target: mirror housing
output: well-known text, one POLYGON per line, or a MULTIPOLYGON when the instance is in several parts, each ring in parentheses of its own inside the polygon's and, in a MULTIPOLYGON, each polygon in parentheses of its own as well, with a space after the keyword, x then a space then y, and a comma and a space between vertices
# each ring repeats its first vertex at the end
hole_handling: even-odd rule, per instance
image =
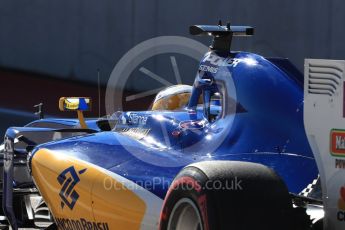
POLYGON ((62 111, 76 111, 80 125, 80 126, 82 129, 86 129, 88 128, 84 118, 83 112, 86 111, 91 111, 91 98, 87 97, 61 97, 59 100, 59 109, 62 111))
POLYGON ((61 97, 59 100, 59 107, 60 111, 91 111, 92 100, 88 97, 61 97))

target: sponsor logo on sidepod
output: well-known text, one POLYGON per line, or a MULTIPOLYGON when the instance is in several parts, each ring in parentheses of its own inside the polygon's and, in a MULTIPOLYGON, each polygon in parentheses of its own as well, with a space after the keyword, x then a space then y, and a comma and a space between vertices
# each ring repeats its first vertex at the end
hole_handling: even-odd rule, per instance
POLYGON ((107 223, 99 222, 95 222, 89 221, 83 218, 74 220, 75 219, 56 218, 56 223, 58 227, 58 229, 65 230, 109 230, 109 227, 107 223))
POLYGON ((78 173, 75 169, 74 166, 72 166, 59 173, 61 174, 57 177, 58 183, 62 186, 59 195, 61 199, 61 208, 63 209, 66 204, 72 211, 79 197, 79 194, 75 191, 75 187, 80 181, 80 179, 78 175, 83 174, 86 170, 86 168, 81 170, 78 173))
MULTIPOLYGON (((74 165, 61 172, 57 179, 60 185, 62 186, 59 195, 61 199, 61 208, 63 209, 65 205, 69 207, 72 211, 79 197, 79 195, 74 188, 80 181, 79 175, 83 174, 87 170, 86 168, 79 171, 75 170, 74 165)), ((81 230, 109 230, 108 223, 104 222, 98 222, 90 221, 84 218, 76 219, 60 218, 56 218, 56 222, 58 229, 67 230, 72 230, 76 229, 81 230)))
POLYGON ((344 221, 345 223, 345 186, 344 186, 340 188, 340 197, 338 201, 338 206, 339 212, 337 213, 337 217, 338 221, 344 221))

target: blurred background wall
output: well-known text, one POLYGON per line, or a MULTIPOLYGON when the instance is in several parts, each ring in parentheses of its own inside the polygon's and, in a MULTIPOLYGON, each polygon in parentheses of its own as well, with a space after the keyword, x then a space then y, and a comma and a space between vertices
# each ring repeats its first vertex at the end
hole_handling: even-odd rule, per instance
MULTIPOLYGON (((195 0, 99 0, 95 1, 85 0, 1 0, 0 5, 0 71, 1 87, 0 100, 1 116, 0 129, 10 124, 19 125, 32 119, 33 105, 42 101, 45 103, 47 114, 55 116, 64 116, 57 109, 57 99, 61 96, 75 95, 80 96, 95 96, 97 108, 97 69, 101 69, 102 99, 104 95, 104 88, 115 65, 126 52, 142 41, 159 36, 173 35, 182 36, 198 40, 206 45, 210 44, 210 38, 191 37, 188 32, 188 27, 193 24, 216 24, 220 18, 225 22, 229 19, 233 25, 251 25, 255 27, 255 36, 251 38, 235 39, 232 46, 232 50, 244 50, 271 57, 287 57, 302 71, 305 58, 322 58, 345 59, 345 13, 345 1, 339 0, 221 0, 217 1, 195 0)), ((125 91, 136 92, 146 89, 147 81, 142 77, 136 77, 137 85, 127 85, 125 91)), ((148 64, 152 72, 164 73, 167 69, 154 60, 148 64)), ((182 74, 196 71, 197 62, 179 68, 182 74)))

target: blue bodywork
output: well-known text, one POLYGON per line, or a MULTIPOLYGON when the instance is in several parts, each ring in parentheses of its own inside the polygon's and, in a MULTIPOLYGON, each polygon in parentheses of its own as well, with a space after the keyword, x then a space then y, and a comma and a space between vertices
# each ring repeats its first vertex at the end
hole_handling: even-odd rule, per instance
MULTIPOLYGON (((206 160, 223 160, 256 162, 269 166, 281 176, 291 192, 298 193, 317 176, 318 172, 316 164, 305 133, 303 121, 303 80, 289 64, 287 60, 271 61, 255 54, 243 52, 232 52, 218 53, 214 51, 209 51, 202 60, 195 81, 192 95, 188 106, 178 111, 147 111, 118 113, 112 117, 117 123, 112 131, 100 131, 97 125, 97 120, 89 120, 88 125, 99 132, 42 144, 34 149, 31 158, 35 156, 35 152, 41 148, 56 150, 56 154, 62 152, 106 169, 129 179, 141 185, 153 185, 144 187, 164 199, 168 186, 180 170, 188 164, 206 160), (222 105, 208 105, 207 101, 214 92, 220 92, 222 96, 222 105), (209 116, 217 110, 220 114, 213 119, 209 116), (201 96, 204 100, 204 105, 198 105, 198 101, 201 96)), ((77 120, 61 120, 56 123, 74 126, 78 125, 77 120)), ((54 120, 46 120, 45 122, 54 122, 54 120)))

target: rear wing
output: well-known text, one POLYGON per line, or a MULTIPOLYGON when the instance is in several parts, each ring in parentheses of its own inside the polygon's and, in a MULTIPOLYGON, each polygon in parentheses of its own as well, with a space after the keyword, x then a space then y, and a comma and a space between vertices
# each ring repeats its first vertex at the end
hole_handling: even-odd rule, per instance
POLYGON ((325 215, 324 222, 324 229, 334 229, 341 230, 345 229, 345 89, 345 61, 339 60, 325 60, 305 59, 305 66, 304 97, 304 122, 308 140, 313 151, 319 170, 322 186, 325 215))

